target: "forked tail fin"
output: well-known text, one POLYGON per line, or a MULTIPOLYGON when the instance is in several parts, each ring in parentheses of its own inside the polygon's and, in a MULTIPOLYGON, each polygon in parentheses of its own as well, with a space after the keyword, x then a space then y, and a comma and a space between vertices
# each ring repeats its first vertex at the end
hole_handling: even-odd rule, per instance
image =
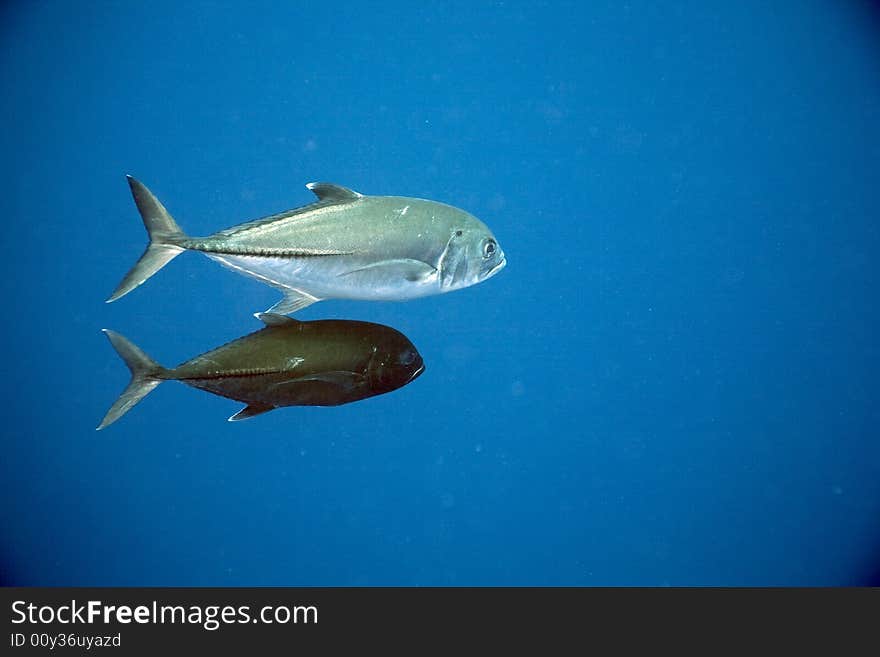
POLYGON ((158 199, 141 183, 132 177, 127 176, 131 191, 149 236, 150 242, 145 252, 123 279, 111 296, 107 299, 107 303, 115 301, 143 283, 171 260, 186 249, 179 244, 187 237, 158 199))
POLYGON ((130 383, 111 407, 97 428, 99 431, 114 422, 127 412, 166 378, 167 370, 154 361, 139 348, 123 336, 111 330, 103 329, 113 346, 130 370, 132 375, 130 383))

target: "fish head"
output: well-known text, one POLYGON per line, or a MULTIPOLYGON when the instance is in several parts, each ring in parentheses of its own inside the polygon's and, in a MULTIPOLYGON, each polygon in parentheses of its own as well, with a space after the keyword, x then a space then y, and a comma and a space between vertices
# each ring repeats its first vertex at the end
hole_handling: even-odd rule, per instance
POLYGON ((424 361, 415 347, 404 335, 398 333, 397 337, 381 347, 375 347, 367 369, 368 378, 373 392, 378 393, 388 392, 404 386, 417 378, 424 370, 424 361))
POLYGON ((453 225, 448 242, 439 262, 439 274, 441 290, 448 291, 465 288, 483 281, 498 273, 506 264, 506 257, 498 241, 486 225, 471 215, 463 213, 464 219, 453 225))

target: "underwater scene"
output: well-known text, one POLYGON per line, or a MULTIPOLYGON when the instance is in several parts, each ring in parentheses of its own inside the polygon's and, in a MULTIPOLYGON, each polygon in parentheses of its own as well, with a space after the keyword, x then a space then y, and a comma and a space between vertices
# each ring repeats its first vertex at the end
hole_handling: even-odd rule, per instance
POLYGON ((880 449, 878 267, 880 248, 880 6, 863 1, 761 2, 170 2, 6 2, 0 9, 2 221, 6 409, 0 463, 0 584, 10 586, 880 586, 880 449))

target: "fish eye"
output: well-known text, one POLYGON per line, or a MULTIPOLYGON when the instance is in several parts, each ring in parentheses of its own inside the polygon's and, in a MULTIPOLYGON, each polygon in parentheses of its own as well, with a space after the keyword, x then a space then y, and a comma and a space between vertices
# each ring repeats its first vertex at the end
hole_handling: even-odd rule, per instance
POLYGON ((400 363, 404 365, 409 365, 413 363, 415 359, 415 353, 411 350, 408 349, 402 353, 400 357, 400 363))
POLYGON ((456 237, 460 237, 463 235, 463 231, 460 229, 459 229, 455 231, 455 235, 456 237))
POLYGON ((483 248, 483 257, 487 259, 493 256, 497 249, 497 244, 494 239, 489 239, 484 243, 483 248))

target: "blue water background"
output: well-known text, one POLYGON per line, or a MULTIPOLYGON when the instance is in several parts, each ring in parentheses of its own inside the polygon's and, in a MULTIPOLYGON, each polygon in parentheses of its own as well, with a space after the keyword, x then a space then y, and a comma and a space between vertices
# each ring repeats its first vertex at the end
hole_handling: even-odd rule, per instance
POLYGON ((880 227, 880 11, 865 2, 393 2, 108 3, 8 2, 0 10, 0 146, 4 361, 0 473, 0 582, 29 585, 829 585, 880 582, 880 410, 878 403, 878 266, 880 227), (493 228, 510 262, 496 278, 464 291, 405 303, 322 302, 298 317, 359 319, 393 325, 415 342, 428 367, 421 379, 394 393, 338 408, 287 408, 239 424, 224 421, 242 405, 175 383, 164 384, 107 431, 93 430, 129 377, 99 329, 112 327, 169 367, 260 327, 251 314, 276 302, 278 293, 195 254, 184 254, 127 297, 109 306, 103 302, 144 249, 147 240, 123 176, 128 172, 148 184, 189 234, 200 235, 311 201, 305 182, 327 179, 368 194, 423 196, 466 208, 493 228))

